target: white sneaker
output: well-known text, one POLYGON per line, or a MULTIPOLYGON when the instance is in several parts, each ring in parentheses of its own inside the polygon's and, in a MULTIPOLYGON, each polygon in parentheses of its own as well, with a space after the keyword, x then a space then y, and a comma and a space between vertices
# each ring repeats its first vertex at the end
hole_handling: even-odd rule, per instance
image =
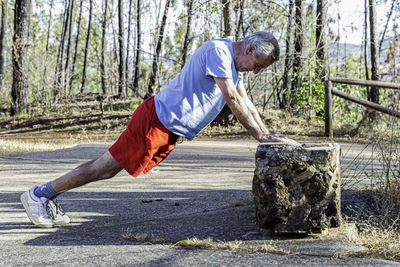
POLYGON ((49 228, 53 227, 53 221, 48 214, 46 210, 48 199, 43 197, 39 198, 34 195, 34 191, 35 187, 34 187, 24 193, 19 197, 25 209, 27 215, 31 222, 39 227, 45 228, 49 228))
POLYGON ((70 219, 68 215, 65 214, 65 213, 57 201, 49 199, 47 205, 47 212, 52 219, 55 226, 56 225, 66 225, 70 223, 70 219))

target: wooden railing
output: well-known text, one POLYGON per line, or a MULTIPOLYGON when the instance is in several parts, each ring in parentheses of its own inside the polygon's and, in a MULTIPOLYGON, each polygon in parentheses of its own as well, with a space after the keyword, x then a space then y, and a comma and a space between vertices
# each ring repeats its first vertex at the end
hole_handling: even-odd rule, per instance
POLYGON ((400 112, 384 107, 376 103, 358 98, 349 94, 340 91, 333 88, 332 83, 336 83, 354 85, 368 86, 373 87, 378 87, 384 89, 395 89, 400 90, 400 84, 398 83, 386 82, 380 81, 362 80, 332 77, 325 82, 325 134, 328 138, 333 136, 332 120, 332 94, 347 100, 364 106, 368 108, 400 118, 400 112))

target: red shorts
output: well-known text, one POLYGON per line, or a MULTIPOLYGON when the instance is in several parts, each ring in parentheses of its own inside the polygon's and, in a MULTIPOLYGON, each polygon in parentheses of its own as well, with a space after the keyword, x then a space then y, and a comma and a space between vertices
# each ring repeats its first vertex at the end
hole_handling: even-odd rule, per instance
POLYGON ((179 136, 166 129, 159 120, 155 110, 154 100, 154 96, 147 99, 136 109, 131 118, 125 131, 121 134, 119 138, 109 149, 111 154, 129 174, 135 177, 142 173, 146 173, 158 164, 168 156, 170 152, 174 149, 179 136))

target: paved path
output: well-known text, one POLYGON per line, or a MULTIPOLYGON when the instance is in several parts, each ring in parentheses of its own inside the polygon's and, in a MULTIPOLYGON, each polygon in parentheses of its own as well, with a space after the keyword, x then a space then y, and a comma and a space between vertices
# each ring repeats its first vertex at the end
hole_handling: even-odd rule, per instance
MULTIPOLYGON (((186 266, 190 265, 211 266, 324 266, 359 266, 398 266, 398 263, 376 259, 352 258, 345 253, 364 249, 341 238, 320 238, 291 236, 279 237, 257 227, 255 223, 251 189, 254 167, 254 155, 257 143, 249 141, 217 142, 198 141, 181 143, 167 160, 154 171, 135 179, 123 171, 113 179, 90 184, 63 194, 59 197, 65 209, 72 218, 72 226, 44 229, 33 227, 27 218, 19 199, 21 193, 34 185, 43 183, 60 175, 86 161, 99 156, 107 149, 108 145, 98 144, 82 145, 64 150, 0 157, 0 266, 49 266, 118 266, 122 265, 159 266, 186 266), (240 243, 242 247, 260 248, 270 245, 274 250, 281 249, 283 253, 253 253, 214 249, 186 249, 173 245, 178 241, 195 237, 202 239, 211 238, 216 241, 240 243), (123 239, 124 235, 137 237, 136 242, 123 239)), ((351 152, 343 162, 351 162, 351 152)))

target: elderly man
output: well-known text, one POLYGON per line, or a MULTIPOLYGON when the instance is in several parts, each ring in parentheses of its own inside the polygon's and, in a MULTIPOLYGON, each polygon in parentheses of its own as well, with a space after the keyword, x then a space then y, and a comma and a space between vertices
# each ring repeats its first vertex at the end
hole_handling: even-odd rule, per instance
POLYGON ((191 140, 203 130, 218 114, 226 103, 240 122, 258 142, 296 142, 278 134, 274 134, 269 132, 262 121, 256 109, 249 99, 244 88, 242 72, 252 71, 255 75, 266 68, 279 58, 280 49, 277 40, 268 32, 256 32, 235 43, 229 38, 208 41, 197 49, 174 80, 156 95, 145 100, 135 111, 126 129, 115 143, 99 158, 83 164, 59 178, 40 186, 36 186, 21 195, 21 201, 31 222, 40 227, 50 227, 67 224, 71 221, 54 199, 58 194, 91 182, 112 178, 123 169, 134 177, 147 172, 166 158, 175 147, 177 141, 181 136, 191 140))

